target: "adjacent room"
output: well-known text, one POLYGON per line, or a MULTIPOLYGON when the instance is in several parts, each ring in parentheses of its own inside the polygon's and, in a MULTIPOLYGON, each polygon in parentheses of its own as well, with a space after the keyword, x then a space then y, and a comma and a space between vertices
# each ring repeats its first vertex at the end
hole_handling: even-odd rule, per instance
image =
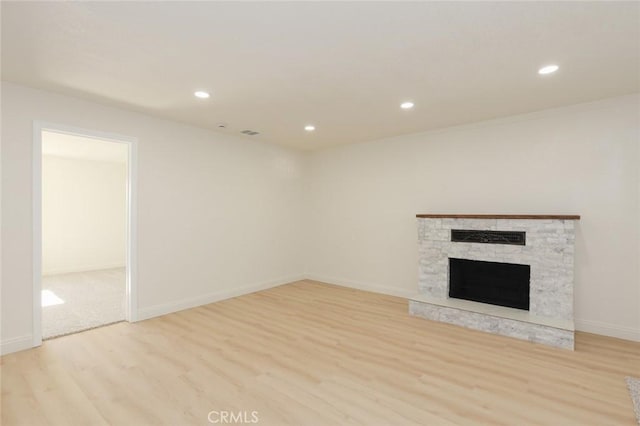
POLYGON ((128 146, 122 143, 51 131, 42 131, 42 202, 41 206, 42 228, 42 338, 47 339, 125 320, 127 233, 127 166, 128 146))
POLYGON ((2 425, 192 425, 215 424, 302 425, 640 425, 640 2, 38 2, 2 1, 1 8, 1 221, 0 364, 2 425))

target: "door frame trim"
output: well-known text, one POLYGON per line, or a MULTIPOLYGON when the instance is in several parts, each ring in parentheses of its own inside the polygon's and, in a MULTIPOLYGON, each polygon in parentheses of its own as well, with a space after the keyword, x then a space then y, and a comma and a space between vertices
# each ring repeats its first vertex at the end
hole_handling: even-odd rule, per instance
POLYGON ((33 263, 32 267, 33 279, 33 347, 41 346, 42 342, 42 311, 41 300, 42 278, 42 133, 45 131, 86 137, 110 142, 126 144, 128 148, 127 177, 127 207, 126 296, 125 317, 128 322, 135 322, 138 318, 137 253, 137 151, 138 139, 134 137, 92 130, 71 126, 39 121, 33 121, 32 200, 33 263))

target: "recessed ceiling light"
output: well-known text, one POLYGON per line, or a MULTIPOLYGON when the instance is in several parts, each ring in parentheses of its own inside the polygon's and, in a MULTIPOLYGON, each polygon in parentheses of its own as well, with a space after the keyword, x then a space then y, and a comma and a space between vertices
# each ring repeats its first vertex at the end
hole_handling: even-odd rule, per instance
POLYGON ((304 128, 305 131, 310 132, 314 131, 315 130, 315 126, 311 125, 306 125, 304 128))
POLYGON ((196 91, 195 93, 194 91, 194 96, 195 96, 202 99, 206 99, 210 97, 210 95, 208 92, 202 91, 196 91))
POLYGON ((412 102, 403 102, 400 106, 401 108, 406 110, 408 109, 412 109, 414 107, 414 103, 412 102))
POLYGON ((538 71, 538 72, 540 75, 544 75, 549 74, 556 72, 559 68, 559 66, 554 64, 553 64, 542 67, 538 71))

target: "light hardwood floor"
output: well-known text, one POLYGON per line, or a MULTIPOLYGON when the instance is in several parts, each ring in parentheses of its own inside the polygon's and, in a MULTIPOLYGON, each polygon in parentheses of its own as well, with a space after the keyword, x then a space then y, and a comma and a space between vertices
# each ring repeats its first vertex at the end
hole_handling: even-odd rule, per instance
POLYGON ((640 344, 578 332, 575 353, 410 317, 403 299, 307 281, 303 281, 134 324, 122 323, 45 342, 42 347, 2 357, 2 424, 121 425, 205 425, 210 411, 247 412, 247 421, 256 410, 260 425, 337 425, 341 424, 394 425, 414 424, 429 425, 633 425, 635 421, 631 401, 623 381, 626 375, 640 376, 640 344))

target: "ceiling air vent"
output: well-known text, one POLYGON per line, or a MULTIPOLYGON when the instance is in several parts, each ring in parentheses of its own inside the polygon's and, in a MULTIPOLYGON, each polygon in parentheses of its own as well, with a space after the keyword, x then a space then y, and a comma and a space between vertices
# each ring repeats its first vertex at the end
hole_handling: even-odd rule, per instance
POLYGON ((255 131, 249 130, 244 130, 240 133, 252 136, 259 134, 260 133, 255 131))

